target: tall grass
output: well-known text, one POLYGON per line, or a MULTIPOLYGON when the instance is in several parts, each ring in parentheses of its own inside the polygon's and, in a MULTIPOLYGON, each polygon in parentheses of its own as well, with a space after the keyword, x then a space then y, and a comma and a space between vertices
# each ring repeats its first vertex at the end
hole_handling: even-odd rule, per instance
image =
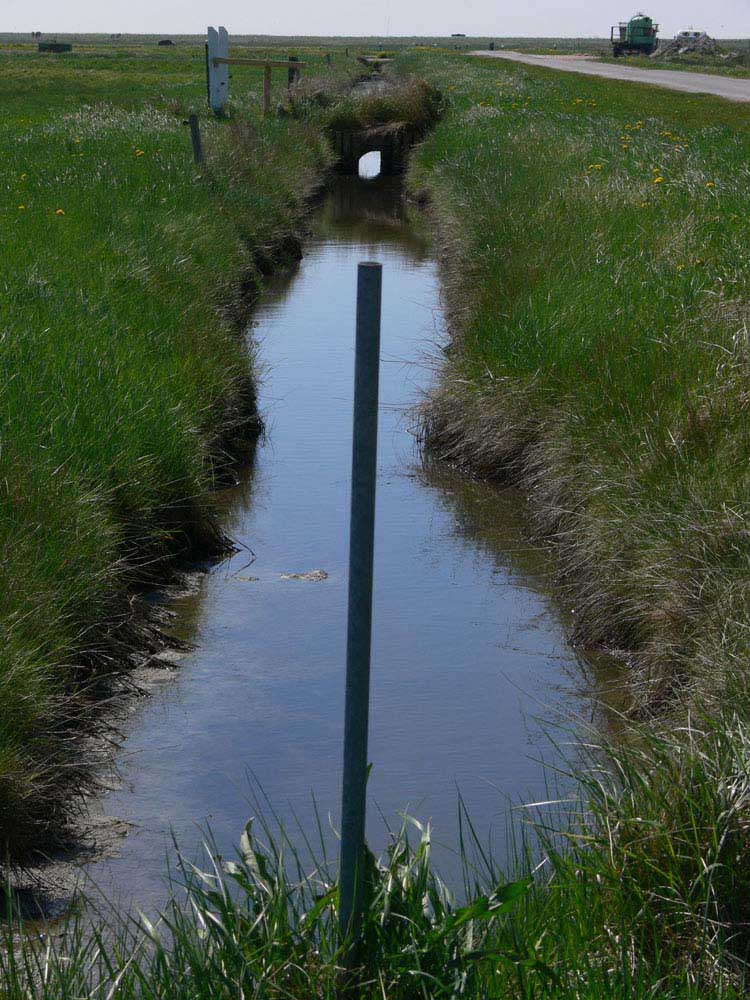
POLYGON ((240 323, 266 272, 297 251, 307 200, 330 159, 320 134, 303 123, 260 115, 260 72, 234 79, 235 111, 230 122, 211 121, 204 111, 204 74, 200 51, 91 51, 58 62, 28 52, 3 54, 0 144, 3 159, 2 324, 0 328, 0 560, 0 850, 15 857, 64 833, 64 819, 88 777, 95 752, 77 745, 95 721, 95 698, 139 651, 152 649, 153 630, 137 589, 162 576, 175 559, 188 553, 216 552, 225 544, 213 513, 211 491, 227 464, 257 430, 252 370, 240 323), (208 162, 199 169, 193 164, 184 116, 200 109, 208 162))
POLYGON ((750 139, 743 109, 729 103, 542 71, 419 56, 412 64, 447 91, 453 108, 420 149, 412 173, 412 186, 430 195, 442 228, 445 287, 456 348, 441 391, 427 414, 432 441, 440 453, 485 474, 523 482, 537 530, 556 538, 582 644, 620 652, 633 668, 633 698, 639 711, 658 710, 677 695, 701 704, 735 690, 748 652, 750 548, 747 544, 750 440, 746 415, 747 329, 750 277, 745 250, 750 139))
POLYGON ((457 893, 442 882, 431 861, 431 829, 407 816, 379 860, 368 854, 364 925, 354 962, 338 931, 337 865, 311 844, 309 830, 298 833, 304 853, 296 851, 293 837, 259 820, 246 826, 236 859, 221 858, 207 839, 205 864, 181 863, 172 901, 159 915, 120 914, 107 904, 78 911, 54 927, 23 928, 10 911, 0 955, 0 983, 8 1000, 60 998, 210 997, 323 998, 506 998, 579 1000, 732 999, 746 995, 748 935, 750 733, 736 717, 658 738, 644 731, 641 744, 615 750, 593 744, 577 767, 580 799, 537 804, 524 810, 530 821, 519 839, 513 870, 500 872, 462 813, 464 882, 457 893))

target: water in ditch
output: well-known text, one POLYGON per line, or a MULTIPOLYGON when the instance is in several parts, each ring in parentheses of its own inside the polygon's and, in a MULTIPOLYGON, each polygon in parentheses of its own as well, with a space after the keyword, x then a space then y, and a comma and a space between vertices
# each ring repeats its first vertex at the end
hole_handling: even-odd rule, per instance
POLYGON ((580 670, 546 586, 547 562, 521 537, 514 499, 451 472, 422 468, 410 410, 431 385, 445 341, 436 264, 422 233, 409 219, 397 184, 341 179, 316 215, 314 236, 298 268, 273 282, 253 318, 248 337, 257 350, 262 382, 260 398, 267 429, 252 468, 225 498, 226 527, 238 543, 237 555, 196 579, 195 592, 175 601, 176 631, 195 646, 132 713, 119 763, 119 785, 102 799, 99 809, 132 824, 115 857, 88 868, 92 883, 110 898, 124 896, 148 907, 163 901, 172 833, 189 859, 199 854, 203 828, 209 825, 221 854, 229 855, 254 807, 249 789, 261 789, 283 822, 312 830, 316 807, 332 845, 339 812, 343 702, 356 263, 375 259, 383 264, 383 312, 370 755, 371 761, 369 840, 376 849, 386 842, 384 818, 394 824, 403 810, 432 823, 439 867, 449 880, 457 877, 457 807, 459 791, 479 835, 504 859, 508 802, 547 798, 549 791, 542 761, 557 759, 543 721, 586 713, 580 670))

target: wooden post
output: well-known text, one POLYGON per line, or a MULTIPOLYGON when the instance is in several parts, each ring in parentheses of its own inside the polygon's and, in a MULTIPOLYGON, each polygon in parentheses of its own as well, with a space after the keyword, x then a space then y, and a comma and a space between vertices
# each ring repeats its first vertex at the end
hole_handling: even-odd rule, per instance
POLYGON ((201 164, 204 158, 203 155, 199 121, 196 114, 189 115, 188 123, 190 128, 194 159, 197 164, 201 164))
MULTIPOLYGON (((290 89, 299 79, 299 69, 291 65, 288 70, 288 88, 290 89)), ((299 60, 297 56, 289 55, 288 59, 290 63, 297 63, 299 60)))
POLYGON ((229 68, 227 63, 228 55, 228 34, 225 27, 216 28, 208 27, 208 58, 207 62, 208 74, 209 104, 211 108, 217 116, 221 116, 229 94, 229 68))
POLYGON ((263 109, 266 114, 270 113, 271 107, 271 66, 267 64, 264 68, 263 89, 263 109))

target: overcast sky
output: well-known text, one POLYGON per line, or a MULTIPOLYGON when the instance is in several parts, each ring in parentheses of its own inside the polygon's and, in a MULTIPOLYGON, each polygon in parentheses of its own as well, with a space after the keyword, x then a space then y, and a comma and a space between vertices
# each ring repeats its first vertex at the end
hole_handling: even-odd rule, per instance
POLYGON ((608 36, 610 24, 626 19, 637 9, 643 9, 660 22, 665 37, 684 27, 703 28, 716 37, 750 37, 750 0, 655 0, 641 8, 631 6, 633 0, 520 0, 510 4, 491 0, 355 0, 283 0, 273 3, 249 3, 243 0, 130 0, 126 3, 103 0, 0 0, 0 9, 4 14, 0 31, 189 33, 202 34, 207 24, 225 24, 231 34, 338 35, 444 35, 456 32, 483 36, 608 36))

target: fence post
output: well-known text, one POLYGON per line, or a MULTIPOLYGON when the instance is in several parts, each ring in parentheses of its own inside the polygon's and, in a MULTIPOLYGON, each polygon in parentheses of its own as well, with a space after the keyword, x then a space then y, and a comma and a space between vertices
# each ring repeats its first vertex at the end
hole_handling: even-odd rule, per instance
POLYGON ((187 123, 190 128, 191 137, 194 159, 195 163, 199 164, 203 163, 203 154, 199 120, 197 114, 191 114, 188 119, 187 123))
MULTIPOLYGON (((290 66, 288 70, 288 88, 291 88, 299 79, 299 68, 292 66, 290 66)), ((289 55, 288 60, 291 63, 295 63, 299 61, 297 56, 289 55)))
POLYGON ((361 928, 362 908, 362 878, 364 861, 368 740, 375 500, 377 467, 378 392, 379 373, 382 264, 365 262, 358 265, 351 501, 345 719, 342 794, 339 928, 343 939, 355 944, 361 928))
POLYGON ((211 108, 217 116, 221 116, 229 94, 229 66, 225 63, 217 65, 213 61, 218 58, 228 59, 228 34, 226 28, 220 26, 217 30, 212 27, 207 28, 207 60, 209 103, 211 108))

